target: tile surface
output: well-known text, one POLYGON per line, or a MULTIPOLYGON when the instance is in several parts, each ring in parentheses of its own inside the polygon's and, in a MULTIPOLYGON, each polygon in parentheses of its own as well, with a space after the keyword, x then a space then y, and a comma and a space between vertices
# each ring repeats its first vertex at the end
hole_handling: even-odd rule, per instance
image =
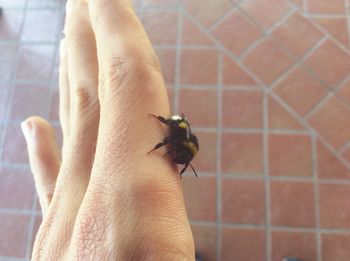
MULTIPOLYGON (((198 253, 206 260, 279 261, 287 255, 300 257, 303 261, 350 261, 350 191, 349 187, 350 171, 350 0, 134 0, 133 3, 158 56, 166 84, 172 113, 185 113, 200 141, 200 150, 197 158, 192 162, 199 175, 198 179, 189 171, 182 180, 186 205, 198 253)), ((0 0, 0 5, 4 10, 0 25, 0 261, 28 261, 41 217, 20 124, 23 119, 34 114, 47 118, 53 125, 59 145, 62 141, 58 112, 59 101, 58 88, 58 43, 62 35, 65 0, 0 0)))

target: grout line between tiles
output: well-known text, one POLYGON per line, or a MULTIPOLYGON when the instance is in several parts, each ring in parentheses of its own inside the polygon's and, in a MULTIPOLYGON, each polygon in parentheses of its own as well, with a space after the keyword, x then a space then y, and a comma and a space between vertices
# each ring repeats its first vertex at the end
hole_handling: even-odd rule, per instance
POLYGON ((272 261, 272 250, 271 227, 271 206, 270 208, 271 201, 270 192, 269 169, 269 152, 268 129, 268 94, 265 89, 264 93, 263 102, 263 159, 263 168, 265 191, 265 224, 266 246, 266 261, 272 261))
POLYGON ((218 69, 218 77, 217 82, 218 80, 217 101, 217 136, 216 159, 216 198, 217 196, 216 203, 217 203, 216 210, 217 218, 216 216, 217 222, 217 229, 216 227, 217 235, 217 260, 221 260, 222 252, 221 245, 222 247, 222 231, 221 227, 222 217, 222 194, 221 161, 221 150, 222 116, 222 105, 223 95, 222 91, 223 73, 223 56, 222 52, 218 52, 218 64, 217 62, 218 69))
POLYGON ((313 130, 311 138, 312 150, 312 154, 313 176, 314 198, 315 223, 316 231, 316 241, 317 259, 318 261, 322 261, 321 246, 320 225, 320 206, 319 189, 318 176, 317 159, 318 161, 317 152, 317 135, 313 130))
POLYGON ((219 25, 229 17, 236 12, 237 12, 237 9, 233 7, 232 9, 227 12, 223 15, 218 18, 213 24, 209 26, 210 27, 206 29, 210 32, 211 32, 216 29, 218 25, 219 25))
POLYGON ((314 13, 307 13, 306 12, 305 17, 313 19, 342 19, 346 18, 346 15, 340 14, 330 14, 314 13))
POLYGON ((175 82, 173 90, 174 90, 173 105, 173 112, 170 114, 178 114, 179 110, 179 93, 181 78, 181 61, 182 37, 183 17, 183 10, 182 5, 178 5, 180 6, 177 6, 178 17, 177 22, 177 29, 176 34, 177 38, 176 43, 175 66, 175 82))

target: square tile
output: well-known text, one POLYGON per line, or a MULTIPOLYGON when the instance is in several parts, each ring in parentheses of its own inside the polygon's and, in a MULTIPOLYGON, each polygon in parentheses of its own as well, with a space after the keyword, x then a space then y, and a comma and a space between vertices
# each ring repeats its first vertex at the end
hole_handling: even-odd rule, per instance
POLYGON ((266 256, 265 253, 266 249, 265 242, 265 231, 258 229, 252 229, 230 228, 222 228, 222 246, 221 244, 222 251, 222 261, 242 260, 254 260, 265 261, 266 256))
POLYGON ((223 77, 222 82, 223 80, 223 85, 231 85, 246 86, 244 85, 251 86, 256 85, 256 82, 245 72, 243 68, 230 58, 226 56, 224 56, 223 63, 223 77))
POLYGON ((198 139, 200 144, 200 148, 199 151, 194 159, 191 163, 195 168, 197 172, 203 172, 216 173, 217 151, 217 133, 215 132, 210 132, 196 131, 195 134, 196 135, 198 139))
POLYGON ((32 252, 33 248, 37 233, 42 222, 42 216, 40 215, 39 215, 35 216, 35 217, 33 229, 31 241, 31 254, 32 256, 32 252))
POLYGON ((350 247, 349 249, 350 241, 350 235, 346 234, 322 234, 321 238, 322 244, 322 260, 325 261, 346 261, 350 260, 350 247))
POLYGON ((323 84, 308 73, 304 68, 299 66, 290 73, 286 78, 273 88, 273 91, 277 94, 295 111, 301 116, 305 116, 328 92, 327 88, 323 84))
POLYGON ((0 43, 0 80, 7 81, 11 79, 11 76, 16 59, 16 45, 14 44, 4 44, 0 43))
POLYGON ((337 150, 350 140, 350 121, 348 120, 350 117, 350 109, 341 102, 335 97, 332 97, 326 101, 321 108, 320 108, 309 118, 309 122, 312 127, 327 141, 337 150))
POLYGON ((4 9, 3 12, 1 19, 0 28, 0 41, 2 41, 15 40, 19 38, 20 29, 23 19, 24 12, 23 9, 4 9))
POLYGON ((317 14, 345 14, 345 1, 341 0, 331 0, 333 1, 325 0, 307 0, 307 12, 312 14, 316 13, 317 14))
POLYGON ((181 54, 181 66, 180 70, 181 76, 181 83, 186 84, 217 84, 218 82, 217 76, 218 66, 218 55, 217 51, 213 50, 193 49, 182 49, 181 54))
POLYGON ((325 146, 324 145, 319 139, 317 142, 317 174, 319 178, 342 179, 346 179, 350 178, 350 170, 325 146))
POLYGON ((287 20, 282 24, 273 32, 273 36, 277 41, 283 45, 294 55, 299 58, 300 58, 309 50, 320 40, 323 35, 317 28, 310 23, 311 22, 299 14, 295 13, 287 20))
POLYGON ((265 220, 265 188, 263 180, 239 179, 233 179, 225 178, 222 182, 222 221, 226 223, 245 224, 264 224, 265 220))
POLYGON ((337 93, 337 96, 345 102, 350 105, 350 79, 348 79, 339 89, 337 93))
POLYGON ((192 127, 217 127, 217 90, 184 89, 180 89, 180 98, 179 105, 180 109, 179 111, 183 113, 187 116, 192 127))
POLYGON ((341 49, 335 44, 330 40, 326 40, 319 48, 314 51, 311 55, 305 62, 318 76, 322 80, 331 88, 335 88, 349 73, 350 69, 350 58, 348 54, 341 49))
POLYGON ((216 221, 216 177, 203 177, 197 178, 193 177, 191 172, 191 175, 183 175, 183 186, 185 202, 186 207, 188 216, 190 220, 197 221, 216 221))
POLYGON ((263 114, 263 99, 261 91, 245 91, 223 90, 223 120, 223 127, 244 128, 262 128, 263 124, 262 122, 263 114))
POLYGON ((196 254, 197 252, 203 259, 204 260, 215 260, 216 258, 216 253, 217 249, 216 245, 217 238, 216 227, 213 225, 207 225, 191 224, 191 229, 193 234, 195 245, 196 254))
POLYGON ((147 6, 174 6, 180 3, 180 1, 178 0, 135 0, 142 3, 142 7, 147 6))
POLYGON ((350 228, 350 201, 348 200, 350 196, 350 186, 344 184, 340 185, 336 184, 319 184, 320 204, 320 226, 324 228, 350 228))
POLYGON ((271 129, 275 129, 284 130, 282 129, 291 130, 304 130, 304 128, 301 124, 299 120, 282 106, 282 104, 270 96, 269 95, 268 106, 268 112, 269 128, 271 129))
POLYGON ((11 104, 10 113, 10 120, 18 120, 23 121, 28 117, 34 115, 43 116, 41 117, 46 117, 49 109, 49 101, 46 97, 50 97, 50 90, 48 86, 36 86, 24 84, 16 84, 14 87, 14 91, 11 104))
POLYGON ((312 176, 312 155, 311 140, 310 136, 302 135, 280 135, 271 134, 269 137, 269 174, 272 176, 290 176, 294 177, 299 176, 312 176))
POLYGON ((20 258, 24 258, 26 254, 26 250, 29 228, 30 216, 22 215, 10 214, 6 214, 2 213, 0 216, 0 250, 1 256, 4 256, 20 258))
POLYGON ((48 45, 22 44, 19 49, 19 54, 17 66, 16 71, 16 79, 25 80, 50 80, 52 76, 52 72, 54 60, 54 55, 55 45, 48 45))
POLYGON ((285 15, 286 15, 290 8, 288 4, 283 1, 277 0, 250 0, 244 1, 241 5, 241 9, 257 22, 261 26, 266 29, 270 28, 273 24, 279 20, 285 15))
POLYGON ((281 181, 271 181, 271 221, 272 225, 277 226, 300 227, 315 227, 315 217, 314 194, 313 182, 303 182, 281 181))
POLYGON ((162 72, 164 79, 167 84, 174 84, 175 82, 175 67, 176 53, 175 49, 156 48, 155 50, 161 65, 162 72))
POLYGON ((185 7, 191 15, 203 25, 206 27, 210 27, 213 23, 221 17, 223 16, 233 8, 232 4, 227 0, 218 0, 214 1, 210 0, 187 0, 183 2, 185 7))
POLYGON ((58 31, 63 29, 63 17, 61 13, 60 9, 26 9, 26 14, 23 26, 21 37, 21 41, 28 42, 56 42, 58 31))
POLYGON ((259 78, 265 83, 269 85, 275 81, 284 72, 293 64, 292 60, 283 49, 274 43, 271 39, 267 38, 258 44, 256 48, 248 52, 248 53, 243 59, 243 63, 259 78))
MULTIPOLYGON (((342 156, 342 158, 343 156, 345 160, 349 163, 350 163, 350 146, 349 146, 343 151, 342 156)), ((349 171, 350 173, 350 170, 349 171)))
POLYGON ((213 44, 212 40, 208 37, 206 32, 202 31, 203 30, 191 20, 185 16, 183 16, 182 19, 182 35, 181 40, 182 44, 187 45, 213 45, 213 44))
POLYGON ((34 189, 35 191, 33 177, 29 168, 16 168, 2 167, 0 170, 0 208, 26 209, 30 209, 32 208, 34 189))
POLYGON ((272 261, 280 261, 284 258, 288 256, 298 257, 302 260, 313 261, 317 261, 316 236, 314 233, 294 232, 284 232, 276 231, 272 233, 272 261))
POLYGON ((24 137, 21 130, 20 125, 19 123, 11 123, 13 124, 8 124, 5 129, 5 138, 3 150, 1 157, 3 162, 12 163, 28 163, 28 159, 27 148, 24 137))
POLYGON ((153 45, 162 44, 176 44, 177 34, 178 12, 170 10, 168 11, 149 11, 144 10, 142 13, 142 22, 145 29, 153 45))
POLYGON ((8 83, 0 83, 0 122, 5 121, 5 118, 8 106, 10 91, 11 82, 8 83))
POLYGON ((261 34, 259 28, 244 17, 240 12, 236 11, 228 17, 222 21, 213 29, 212 33, 228 50, 237 55, 241 54, 246 48, 252 44, 258 39, 261 34))
POLYGON ((262 134, 248 134, 226 133, 222 133, 222 150, 221 167, 223 173, 236 173, 249 175, 250 174, 259 175, 263 175, 263 155, 262 134))

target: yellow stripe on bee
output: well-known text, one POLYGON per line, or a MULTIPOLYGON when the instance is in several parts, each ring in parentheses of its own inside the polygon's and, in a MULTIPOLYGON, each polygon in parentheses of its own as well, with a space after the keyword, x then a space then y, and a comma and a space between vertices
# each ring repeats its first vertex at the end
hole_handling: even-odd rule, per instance
POLYGON ((184 142, 184 144, 183 142, 184 146, 190 150, 193 156, 195 156, 198 151, 198 150, 196 146, 193 142, 184 142))
POLYGON ((186 129, 188 126, 186 122, 182 122, 178 125, 181 129, 182 128, 186 129))

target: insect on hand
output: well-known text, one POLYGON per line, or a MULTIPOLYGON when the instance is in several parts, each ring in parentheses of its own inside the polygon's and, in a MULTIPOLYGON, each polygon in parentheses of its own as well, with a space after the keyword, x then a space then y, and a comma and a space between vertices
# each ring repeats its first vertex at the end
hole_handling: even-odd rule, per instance
POLYGON ((169 148, 164 156, 168 155, 172 157, 173 162, 177 164, 185 164, 184 168, 180 172, 181 179, 183 174, 189 165, 191 167, 196 177, 198 177, 196 171, 190 163, 198 151, 199 150, 199 146, 197 138, 191 131, 190 125, 186 118, 183 114, 179 115, 174 115, 167 119, 161 116, 157 116, 152 114, 148 114, 157 119, 162 123, 170 127, 169 136, 165 137, 162 142, 156 144, 154 148, 150 151, 148 153, 158 149, 163 146, 169 144, 169 148))

